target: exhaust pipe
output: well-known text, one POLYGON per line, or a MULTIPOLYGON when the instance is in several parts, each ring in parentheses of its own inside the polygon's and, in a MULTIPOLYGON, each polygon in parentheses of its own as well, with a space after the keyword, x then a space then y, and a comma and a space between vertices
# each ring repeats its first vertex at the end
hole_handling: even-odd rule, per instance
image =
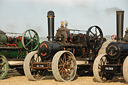
POLYGON ((48 41, 53 41, 54 39, 54 16, 55 18, 54 13, 53 11, 48 11, 47 15, 48 19, 48 37, 47 35, 48 41))
POLYGON ((117 23, 117 42, 121 42, 123 39, 123 27, 124 15, 124 11, 116 11, 117 23))

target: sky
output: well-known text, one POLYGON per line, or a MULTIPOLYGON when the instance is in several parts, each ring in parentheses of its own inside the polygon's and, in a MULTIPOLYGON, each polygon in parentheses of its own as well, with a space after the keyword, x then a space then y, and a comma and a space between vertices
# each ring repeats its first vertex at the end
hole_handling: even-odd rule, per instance
POLYGON ((51 10, 55 12, 55 34, 56 32, 56 31, 60 25, 61 21, 68 21, 68 28, 73 29, 85 30, 87 31, 90 26, 97 25, 102 29, 104 35, 109 35, 116 34, 116 11, 120 11, 121 10, 125 11, 124 14, 124 32, 127 26, 128 28, 128 0, 0 0, 0 29, 6 32, 9 32, 22 33, 26 30, 31 28, 37 31, 40 37, 46 37, 48 34, 47 16, 47 12, 51 10))

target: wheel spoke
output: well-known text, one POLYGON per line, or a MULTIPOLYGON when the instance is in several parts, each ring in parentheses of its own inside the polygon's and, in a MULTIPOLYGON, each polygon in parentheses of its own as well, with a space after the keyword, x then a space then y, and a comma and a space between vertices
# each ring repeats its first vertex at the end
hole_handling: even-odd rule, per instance
POLYGON ((27 47, 31 42, 31 39, 25 46, 27 47))
POLYGON ((67 61, 67 62, 71 61, 72 58, 70 57, 67 61))
POLYGON ((105 59, 106 60, 102 59, 103 63, 104 66, 106 63, 105 61, 107 60, 105 59))
POLYGON ((69 77, 70 77, 70 72, 67 68, 67 72, 66 72, 69 77))
POLYGON ((64 63, 66 63, 66 56, 65 53, 63 59, 64 63))
POLYGON ((61 75, 63 71, 63 68, 61 68, 59 72, 61 75))
POLYGON ((59 61, 59 65, 62 65, 62 61, 60 59, 59 61))
POLYGON ((63 77, 65 80, 65 75, 66 73, 64 69, 63 73, 63 77))
POLYGON ((104 65, 102 57, 100 61, 101 61, 101 66, 104 65))
POLYGON ((28 33, 29 31, 30 39, 32 39, 32 36, 29 29, 28 33))
POLYGON ((39 62, 39 58, 40 57, 36 56, 36 62, 39 62))
POLYGON ((67 66, 68 69, 73 69, 73 67, 67 66))
POLYGON ((36 41, 35 38, 33 42, 36 44, 37 43, 37 39, 36 41))
POLYGON ((65 65, 69 66, 71 63, 72 62, 69 62, 65 65))
POLYGON ((68 73, 68 69, 65 69, 65 72, 66 78, 70 77, 70 74, 68 73))
POLYGON ((33 48, 33 42, 31 42, 31 51, 33 48))
POLYGON ((68 76, 69 78, 70 76, 70 74, 66 72, 66 73, 68 76))
POLYGON ((95 48, 100 45, 96 44, 98 43, 98 40, 95 40, 95 43, 94 48, 95 48))
POLYGON ((97 28, 95 28, 95 32, 97 36, 97 28))
POLYGON ((65 62, 61 59, 63 58, 60 59, 63 64, 65 62))
POLYGON ((31 38, 36 39, 37 39, 37 34, 34 34, 35 35, 31 38))
POLYGON ((57 66, 61 67, 64 65, 60 64, 57 66))
POLYGON ((100 33, 97 37, 101 36, 100 33))
POLYGON ((68 61, 69 62, 73 59, 70 57, 66 62, 65 64, 68 65, 68 61))
POLYGON ((93 34, 95 37, 95 34, 91 31, 90 30, 91 34, 93 34))
POLYGON ((36 34, 34 34, 33 39, 36 37, 36 34))

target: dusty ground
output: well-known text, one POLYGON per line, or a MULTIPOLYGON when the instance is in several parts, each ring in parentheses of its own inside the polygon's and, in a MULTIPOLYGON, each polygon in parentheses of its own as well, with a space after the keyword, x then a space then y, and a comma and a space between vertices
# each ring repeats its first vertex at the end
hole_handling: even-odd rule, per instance
POLYGON ((124 79, 122 78, 118 79, 120 78, 116 78, 111 82, 102 83, 94 82, 94 78, 92 77, 87 76, 81 77, 77 77, 74 81, 68 82, 61 82, 55 81, 54 77, 51 75, 46 76, 44 80, 34 81, 28 81, 28 79, 26 77, 19 74, 15 71, 14 72, 10 71, 12 72, 9 72, 6 79, 2 80, 0 80, 0 85, 104 85, 102 84, 107 85, 124 85, 125 83, 124 79))

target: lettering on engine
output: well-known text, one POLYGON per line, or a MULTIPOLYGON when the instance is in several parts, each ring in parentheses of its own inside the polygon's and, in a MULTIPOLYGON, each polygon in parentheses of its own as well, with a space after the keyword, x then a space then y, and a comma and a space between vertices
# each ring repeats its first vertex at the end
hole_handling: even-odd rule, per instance
POLYGON ((112 67, 105 67, 105 70, 114 70, 114 68, 112 67))

